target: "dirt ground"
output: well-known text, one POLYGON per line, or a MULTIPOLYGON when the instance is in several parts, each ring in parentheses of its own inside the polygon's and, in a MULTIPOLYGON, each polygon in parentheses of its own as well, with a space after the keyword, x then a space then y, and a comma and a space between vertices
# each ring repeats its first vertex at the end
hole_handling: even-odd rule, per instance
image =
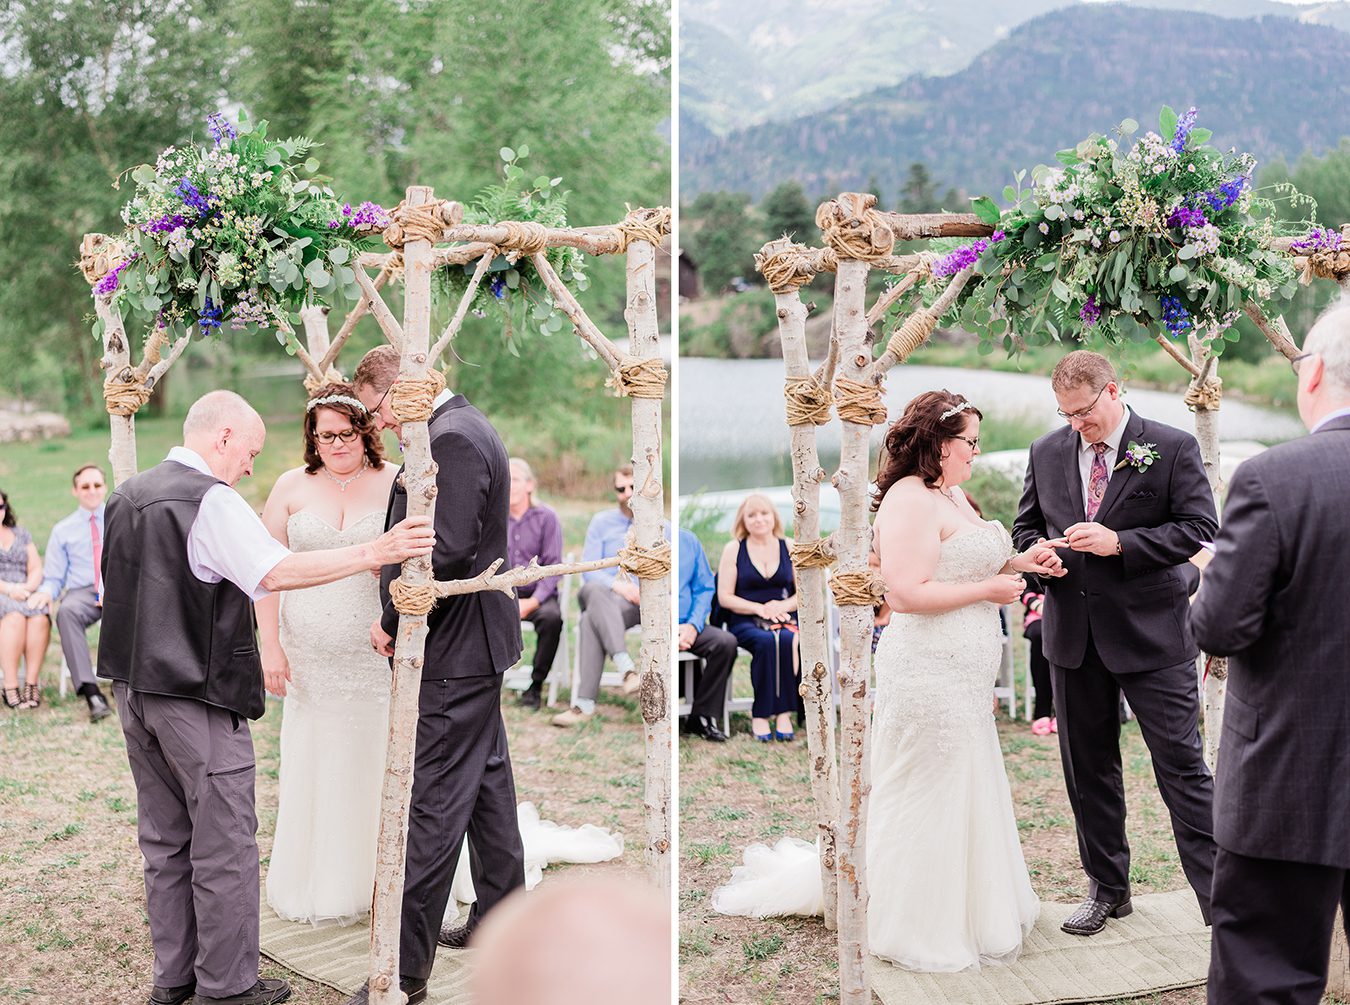
MULTIPOLYGON (((144 1002, 151 984, 152 956, 136 832, 136 802, 122 735, 115 717, 91 725, 83 699, 69 697, 60 702, 52 686, 41 709, 20 713, 0 709, 0 862, 0 1002, 103 1004, 144 1002)), ((617 830, 626 837, 622 860, 590 866, 558 866, 545 872, 545 884, 556 873, 644 877, 643 740, 640 716, 631 700, 604 695, 597 717, 583 728, 564 731, 550 726, 548 710, 534 713, 518 709, 510 692, 502 704, 511 742, 518 798, 535 802, 544 818, 568 825, 591 823, 617 830)), ((267 715, 253 727, 258 768, 257 797, 260 854, 265 873, 276 815, 280 704, 269 701, 267 715)), ((281 969, 263 958, 262 974, 291 980, 297 1002, 338 1005, 344 996, 281 969)))

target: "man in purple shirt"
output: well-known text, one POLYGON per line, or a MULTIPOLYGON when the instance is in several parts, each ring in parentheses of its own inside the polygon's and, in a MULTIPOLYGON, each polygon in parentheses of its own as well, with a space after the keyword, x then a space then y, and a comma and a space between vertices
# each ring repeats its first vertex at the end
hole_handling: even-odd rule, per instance
MULTIPOLYGON (((509 462, 511 480, 508 531, 508 556, 512 568, 525 566, 536 557, 540 566, 560 563, 562 549, 562 531, 559 518, 554 510, 533 500, 536 482, 530 465, 522 458, 511 458, 509 462)), ((520 695, 519 704, 532 709, 540 708, 542 686, 548 676, 560 642, 563 622, 558 593, 559 577, 554 576, 517 588, 520 619, 532 623, 537 637, 530 686, 520 695)))

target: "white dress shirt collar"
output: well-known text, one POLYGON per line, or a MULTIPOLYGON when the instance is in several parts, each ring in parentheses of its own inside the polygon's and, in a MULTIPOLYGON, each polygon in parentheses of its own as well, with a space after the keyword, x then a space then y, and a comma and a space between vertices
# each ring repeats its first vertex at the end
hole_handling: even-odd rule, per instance
POLYGON ((1120 445, 1131 416, 1129 406, 1124 406, 1122 416, 1118 424, 1103 440, 1090 442, 1080 434, 1080 452, 1086 453, 1091 451, 1092 442, 1105 442, 1108 448, 1107 454, 1111 455, 1119 452, 1120 445))
POLYGON ((1333 420, 1342 417, 1350 415, 1350 407, 1346 407, 1332 412, 1324 416, 1310 429, 1310 433, 1314 433, 1333 420))
POLYGON ((192 449, 180 445, 171 448, 165 460, 175 461, 214 478, 218 477, 211 470, 203 457, 192 449))

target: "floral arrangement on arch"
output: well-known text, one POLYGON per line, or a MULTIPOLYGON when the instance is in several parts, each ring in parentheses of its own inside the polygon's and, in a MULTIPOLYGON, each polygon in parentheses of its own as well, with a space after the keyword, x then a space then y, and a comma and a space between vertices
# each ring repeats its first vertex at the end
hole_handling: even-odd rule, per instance
MULTIPOLYGON (((494 312, 503 318, 503 336, 508 350, 519 356, 515 335, 534 325, 545 336, 557 333, 568 323, 527 257, 522 256, 513 261, 500 254, 492 261, 469 307, 474 316, 482 318, 494 312)), ((465 209, 464 224, 493 224, 506 221, 537 223, 550 228, 567 228, 566 202, 569 193, 561 188, 562 178, 540 175, 527 185, 525 168, 520 163, 530 155, 528 146, 504 147, 498 152, 503 164, 501 180, 483 188, 465 209)), ((563 282, 573 292, 584 292, 589 286, 584 252, 568 247, 548 248, 545 257, 563 282)), ((436 300, 457 307, 479 264, 475 261, 459 265, 449 265, 437 270, 432 283, 436 300)))
MULTIPOLYGON (((1247 299, 1260 303, 1292 296, 1297 284, 1293 261, 1270 248, 1276 234, 1273 202, 1256 196, 1252 184, 1255 159, 1249 154, 1222 153, 1207 144, 1212 132, 1197 127, 1194 107, 1179 117, 1170 107, 1162 108, 1159 130, 1133 140, 1139 124, 1127 118, 1116 130, 1118 139, 1096 134, 1057 155, 1059 166, 1034 168, 1031 185, 1024 188, 1025 170, 1002 193, 1012 208, 1002 210, 987 196, 973 200, 975 214, 996 229, 991 236, 953 248, 933 265, 933 277, 942 278, 974 265, 975 274, 953 308, 963 328, 982 333, 980 352, 992 353, 999 338, 1010 355, 1020 346, 1095 335, 1108 342, 1148 338, 1161 329, 1175 339, 1196 333, 1218 354, 1239 335, 1232 326, 1247 299)), ((1291 191, 1291 201, 1312 201, 1291 191)))
MULTIPOLYGON (((309 138, 268 139, 265 119, 252 124, 242 113, 236 124, 215 113, 206 122, 213 145, 195 144, 164 149, 154 165, 141 165, 130 172, 136 191, 121 213, 127 229, 121 239, 130 254, 94 286, 95 296, 106 296, 121 315, 138 314, 177 337, 185 334, 221 336, 224 326, 234 330, 276 328, 278 340, 290 350, 291 313, 311 302, 360 298, 361 291, 355 280, 356 254, 391 222, 387 211, 370 201, 355 208, 337 198, 308 153, 315 144, 309 138)), ((102 336, 102 320, 95 322, 94 336, 102 336)))

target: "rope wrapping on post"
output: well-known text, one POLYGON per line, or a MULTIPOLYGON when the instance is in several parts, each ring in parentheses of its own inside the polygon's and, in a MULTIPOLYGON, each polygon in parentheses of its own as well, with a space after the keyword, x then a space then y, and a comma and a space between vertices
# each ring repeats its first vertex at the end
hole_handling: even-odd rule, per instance
POLYGON ((658 358, 640 359, 624 353, 605 385, 615 390, 616 396, 660 400, 664 398, 668 374, 662 360, 658 358))
POLYGON ((892 335, 888 342, 888 351, 896 357, 898 363, 904 363, 914 351, 924 344, 931 336, 936 326, 938 317, 930 311, 921 309, 912 314, 892 335))
POLYGON ((887 413, 880 387, 871 383, 855 381, 840 376, 835 382, 836 410, 841 420, 862 425, 877 425, 887 422, 887 413))
POLYGON ((894 233, 886 222, 883 214, 876 210, 876 196, 868 193, 842 193, 838 198, 824 203, 817 210, 816 221, 826 243, 841 257, 870 262, 889 256, 895 243, 894 233))
POLYGON ((632 242, 638 240, 646 241, 655 247, 660 247, 665 236, 669 234, 672 221, 672 212, 669 207, 651 208, 640 207, 636 209, 630 209, 627 215, 617 226, 619 233, 619 253, 625 252, 632 242))
POLYGON ((619 552, 620 568, 637 578, 652 580, 665 578, 670 574, 672 550, 669 541, 663 541, 652 547, 639 545, 630 537, 619 552))
POLYGON ((801 378, 786 378, 784 392, 787 422, 789 426, 812 424, 820 426, 829 422, 833 399, 830 387, 815 376, 801 378))
POLYGON ((815 568, 826 568, 833 564, 837 557, 833 549, 832 539, 825 537, 809 543, 799 543, 795 542, 789 546, 790 558, 794 567, 798 569, 815 568))
POLYGON ((102 234, 86 234, 82 237, 80 252, 80 267, 83 275, 92 287, 126 259, 128 249, 122 242, 102 234))
POLYGON ((862 571, 836 573, 829 578, 829 585, 837 606, 863 606, 874 607, 883 600, 886 588, 885 582, 876 570, 869 568, 862 571))
POLYGON ((303 383, 308 395, 312 397, 323 387, 328 384, 345 382, 345 377, 331 364, 321 379, 311 373, 304 378, 303 383))
POLYGON ((497 224, 507 230, 507 238, 499 247, 506 249, 518 250, 525 255, 541 254, 548 250, 549 233, 548 228, 541 224, 533 222, 519 222, 510 221, 497 224))
POLYGON ((384 242, 393 250, 400 251, 408 241, 425 240, 433 245, 442 240, 446 228, 457 225, 462 219, 463 209, 459 203, 448 200, 438 200, 419 206, 409 206, 405 199, 396 207, 391 215, 393 219, 383 233, 384 242))
POLYGON ((151 391, 143 380, 132 372, 131 376, 113 376, 106 379, 103 386, 103 393, 106 411, 111 415, 132 416, 151 398, 151 391))
POLYGON ((756 267, 774 294, 789 294, 798 292, 801 287, 812 281, 819 272, 837 270, 837 254, 833 248, 812 249, 784 240, 765 245, 765 250, 755 255, 756 267))
POLYGON ((1222 379, 1216 376, 1205 379, 1204 383, 1198 384, 1192 382, 1185 393, 1183 400, 1187 407, 1193 411, 1200 409, 1211 411, 1219 411, 1222 392, 1222 379))
POLYGON ((395 608, 400 614, 415 617, 428 615, 438 601, 434 583, 415 585, 406 583, 401 576, 393 580, 390 585, 390 598, 395 608))
POLYGON ((1314 250, 1303 261, 1303 270, 1300 276, 1301 285, 1309 285, 1314 277, 1339 281, 1350 276, 1350 249, 1327 249, 1314 250))
POLYGON ((442 374, 434 369, 429 369, 424 378, 399 378, 391 385, 389 396, 390 409, 395 418, 402 422, 426 421, 432 415, 434 398, 445 388, 445 380, 442 374))

